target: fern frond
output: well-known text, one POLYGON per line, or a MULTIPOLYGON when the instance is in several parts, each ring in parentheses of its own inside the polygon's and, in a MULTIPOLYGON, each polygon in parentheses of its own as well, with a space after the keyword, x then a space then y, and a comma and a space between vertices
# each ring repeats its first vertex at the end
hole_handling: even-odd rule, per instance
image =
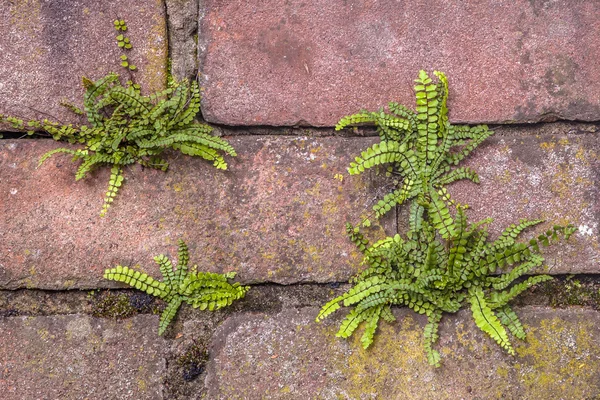
POLYGON ((361 338, 361 342, 364 349, 367 349, 373 342, 374 335, 377 328, 383 306, 378 306, 373 309, 366 321, 366 325, 365 329, 361 338))
POLYGON ((393 162, 403 161, 408 162, 408 159, 406 154, 406 146, 401 146, 396 142, 381 142, 375 144, 366 150, 362 152, 360 157, 356 157, 354 162, 351 163, 348 172, 352 175, 358 174, 364 172, 364 170, 375 166, 393 162))
POLYGON ((175 316, 182 303, 182 298, 176 296, 170 301, 165 309, 161 315, 160 319, 159 324, 158 334, 161 335, 165 332, 168 326, 175 316))
POLYGON ((164 299, 168 298, 170 293, 167 285, 154 279, 146 274, 132 269, 128 267, 119 265, 115 268, 105 270, 104 274, 104 278, 108 280, 112 280, 125 283, 132 287, 145 292, 145 293, 164 299))
POLYGON ((544 258, 538 255, 532 255, 530 260, 522 263, 507 273, 503 274, 499 276, 492 276, 487 278, 487 282, 491 284, 494 289, 498 290, 502 290, 509 286, 514 281, 534 268, 542 265, 544 258))
POLYGON ((85 154, 80 151, 66 148, 58 148, 51 150, 43 154, 38 163, 38 167, 40 167, 43 163, 46 160, 52 156, 59 153, 63 153, 70 154, 77 158, 84 156, 84 155, 85 154))
POLYGON ((500 292, 494 292, 490 293, 488 304, 491 309, 496 309, 504 306, 518 295, 532 286, 538 283, 554 279, 548 275, 537 275, 530 277, 524 281, 511 287, 509 290, 500 292))
POLYGON ((319 313, 316 318, 316 322, 320 322, 340 308, 340 302, 344 300, 344 296, 339 296, 331 300, 324 305, 322 307, 319 313))
POLYGON ((457 168, 444 175, 437 180, 436 184, 441 185, 445 185, 449 184, 458 180, 466 179, 470 180, 475 183, 479 183, 479 178, 477 173, 468 167, 460 167, 462 168, 457 168))
POLYGON ((514 351, 511 345, 506 331, 496 316, 486 302, 484 297, 483 290, 476 288, 469 291, 469 301, 471 304, 471 309, 475 323, 482 331, 486 333, 511 355, 514 355, 514 351))
POLYGON ((437 191, 433 190, 431 192, 431 200, 428 206, 427 211, 433 225, 439 232, 443 238, 448 239, 456 235, 455 224, 444 201, 442 201, 437 191))
POLYGON ((354 308, 346 317, 341 323, 340 328, 336 334, 337 337, 346 338, 350 337, 352 334, 358 327, 361 322, 369 318, 374 310, 370 309, 359 312, 354 308))
POLYGON ((366 252, 369 245, 369 242, 359 230, 359 227, 354 227, 351 223, 346 223, 346 233, 351 242, 355 244, 360 251, 364 254, 366 252))
POLYGON ((124 178, 123 173, 123 169, 118 165, 114 165, 111 169, 111 174, 107 191, 104 199, 104 203, 100 214, 101 218, 105 216, 119 189, 122 184, 124 178))
POLYGON ((351 126, 365 123, 369 123, 374 122, 372 114, 368 112, 364 111, 359 113, 344 117, 336 124, 335 129, 337 131, 341 130, 347 127, 347 126, 351 126))
POLYGON ((524 340, 526 337, 523 327, 519 319, 516 314, 509 306, 506 305, 496 310, 496 313, 500 320, 503 325, 507 327, 514 336, 520 339, 524 340))
POLYGON ((179 150, 184 154, 194 156, 198 156, 202 158, 213 162, 213 166, 219 169, 227 170, 227 164, 223 158, 223 157, 218 154, 216 150, 200 144, 186 142, 188 143, 173 143, 171 147, 174 149, 179 150))
POLYGON ((410 179, 406 178, 402 187, 389 194, 385 195, 383 199, 373 206, 373 210, 378 218, 383 215, 394 207, 403 203, 409 197, 414 181, 410 179))
POLYGON ((439 336, 438 333, 439 322, 440 322, 442 316, 441 312, 437 311, 432 313, 428 317, 428 322, 424 329, 424 345, 427 356, 428 362, 430 365, 438 367, 440 366, 441 357, 438 351, 433 349, 433 346, 436 342, 439 336))
POLYGON ((117 74, 112 73, 94 82, 84 77, 82 78, 82 82, 86 90, 84 97, 84 110, 91 125, 94 127, 101 125, 103 118, 100 114, 98 109, 95 104, 97 98, 105 94, 118 79, 119 78, 117 74))
POLYGON ((179 240, 178 257, 179 266, 175 272, 171 262, 165 255, 159 255, 154 258, 157 263, 164 278, 163 282, 156 281, 144 273, 120 266, 105 271, 104 278, 126 283, 149 294, 159 297, 169 303, 161 317, 159 325, 159 335, 163 334, 169 324, 176 314, 183 301, 196 308, 214 310, 230 305, 236 300, 242 299, 250 288, 249 286, 242 286, 238 283, 231 284, 228 280, 235 277, 235 272, 220 274, 204 272, 188 272, 187 264, 189 259, 188 250, 186 244, 179 240))

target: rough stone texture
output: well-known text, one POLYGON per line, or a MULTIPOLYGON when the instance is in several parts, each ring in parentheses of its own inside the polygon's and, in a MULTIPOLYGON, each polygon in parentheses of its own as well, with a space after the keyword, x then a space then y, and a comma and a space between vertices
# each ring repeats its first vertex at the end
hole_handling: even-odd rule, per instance
POLYGON ((199 7, 198 0, 166 0, 167 21, 168 27, 169 53, 171 61, 171 71, 173 75, 179 79, 195 79, 197 72, 198 25, 198 17, 199 7))
POLYGON ((165 340, 156 334, 158 316, 139 316, 119 322, 78 315, 45 317, 6 317, 0 319, 0 391, 3 400, 42 399, 162 399, 162 377, 166 367, 164 359, 165 340))
POLYGON ((347 341, 335 337, 340 317, 318 325, 314 321, 318 308, 287 309, 276 315, 254 314, 236 315, 225 322, 216 333, 212 346, 206 381, 209 399, 404 399, 497 399, 590 399, 600 395, 600 312, 587 309, 554 310, 545 308, 529 307, 516 310, 528 331, 527 342, 512 339, 517 354, 514 358, 506 353, 475 326, 468 310, 442 319, 440 339, 436 346, 442 355, 443 366, 437 370, 427 364, 422 341, 422 331, 427 319, 403 309, 394 311, 399 320, 393 324, 382 323, 374 344, 366 351, 362 349, 359 334, 347 341))
POLYGON ((446 1, 369 1, 323 0, 308 2, 274 0, 261 2, 205 0, 206 15, 200 20, 200 30, 206 41, 206 51, 200 57, 205 89, 202 112, 209 121, 235 125, 299 125, 332 126, 343 116, 364 108, 375 110, 393 100, 409 106, 414 106, 412 83, 420 69, 445 71, 451 83, 450 116, 454 121, 517 122, 563 119, 600 120, 600 67, 596 61, 600 58, 600 3, 594 0, 482 2, 446 1))
POLYGON ((126 20, 129 29, 126 34, 131 40, 133 48, 128 54, 129 59, 139 68, 134 74, 136 82, 141 84, 145 92, 152 92, 164 88, 167 56, 166 28, 164 6, 161 0, 133 0, 125 3, 115 0, 30 0, 26 1, 5 1, 0 8, 0 89, 0 113, 25 118, 49 118, 63 122, 82 122, 72 113, 58 104, 65 99, 81 107, 84 90, 81 83, 81 76, 96 80, 114 70, 129 80, 128 73, 119 65, 122 52, 117 46, 113 21, 118 18, 126 20))
MULTIPOLYGON (((492 137, 479 147, 464 166, 470 166, 478 172, 481 181, 479 186, 467 181, 458 182, 448 189, 459 203, 468 203, 472 208, 467 212, 473 222, 489 217, 495 219, 489 226, 493 238, 507 227, 523 218, 532 219, 545 219, 545 223, 522 234, 521 239, 527 239, 558 224, 562 225, 573 224, 579 229, 567 242, 562 242, 543 251, 546 258, 546 266, 550 273, 598 273, 600 257, 600 235, 599 228, 600 206, 598 186, 600 182, 600 144, 594 135, 581 135, 579 131, 567 129, 567 124, 555 130, 556 135, 545 135, 542 129, 536 137, 514 136, 502 136, 492 137)), ((515 134, 524 133, 522 128, 509 131, 515 134)))
MULTIPOLYGON (((108 182, 108 169, 101 169, 94 175, 78 182, 73 179, 77 165, 70 162, 70 156, 54 156, 36 169, 41 154, 62 144, 48 140, 0 140, 0 244, 0 288, 21 287, 55 289, 119 286, 102 278, 103 269, 119 264, 132 266, 138 264, 155 276, 160 276, 152 258, 160 253, 176 255, 176 241, 181 238, 189 244, 191 263, 197 263, 200 269, 218 272, 237 270, 239 279, 247 283, 270 281, 282 283, 344 281, 359 268, 360 255, 345 235, 345 221, 357 222, 370 207, 380 185, 374 183, 374 174, 338 180, 335 175, 344 173, 353 156, 372 143, 374 138, 305 137, 243 136, 229 139, 239 156, 230 160, 230 171, 218 171, 205 161, 174 153, 168 173, 132 167, 125 171, 126 180, 106 218, 98 217, 108 182)), ((371 234, 380 237, 384 234, 381 226, 375 225, 371 234)), ((387 232, 395 231, 395 217, 391 214, 387 232)))

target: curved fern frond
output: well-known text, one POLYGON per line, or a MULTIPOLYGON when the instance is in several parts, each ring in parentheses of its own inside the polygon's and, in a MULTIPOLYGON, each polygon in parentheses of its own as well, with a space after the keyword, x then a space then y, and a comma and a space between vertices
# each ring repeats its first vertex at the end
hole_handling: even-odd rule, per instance
POLYGON ((491 309, 494 309, 502 307, 521 293, 529 288, 535 284, 554 279, 548 275, 537 275, 530 277, 524 281, 511 287, 509 290, 500 292, 494 292, 490 293, 488 304, 491 309))
POLYGON ((375 166, 402 160, 406 158, 403 154, 406 150, 406 146, 399 146, 397 142, 381 142, 375 144, 366 150, 362 152, 360 157, 356 157, 354 162, 351 163, 348 172, 352 175, 358 174, 364 172, 364 170, 375 166))
POLYGON ((104 199, 104 203, 100 214, 101 218, 105 216, 118 191, 122 184, 124 178, 123 173, 123 169, 118 165, 114 165, 111 169, 111 174, 107 191, 104 199))
POLYGON ((46 160, 52 156, 59 153, 64 153, 73 155, 75 158, 79 158, 84 156, 85 154, 78 150, 74 150, 66 148, 56 148, 45 153, 41 156, 39 161, 38 163, 38 167, 40 167, 43 163, 46 160))
POLYGON ((125 266, 118 265, 116 268, 108 269, 104 271, 104 278, 108 280, 112 280, 125 283, 132 287, 145 292, 145 293, 164 299, 169 298, 169 290, 167 285, 161 282, 155 280, 151 277, 144 273, 125 266))
POLYGON ((471 309, 475 323, 482 331, 486 333, 511 355, 514 355, 514 351, 510 342, 506 331, 501 323, 486 302, 484 297, 483 290, 476 288, 469 291, 469 301, 471 304, 471 309))
POLYGON ((506 305, 496 310, 496 313, 499 318, 501 323, 508 328, 511 333, 516 337, 520 339, 525 340, 526 336, 522 325, 517 315, 509 306, 506 305))
POLYGON ((458 180, 466 179, 470 180, 475 183, 479 183, 479 178, 477 173, 468 167, 463 167, 461 168, 457 168, 444 175, 436 181, 436 185, 445 185, 449 184, 458 180))

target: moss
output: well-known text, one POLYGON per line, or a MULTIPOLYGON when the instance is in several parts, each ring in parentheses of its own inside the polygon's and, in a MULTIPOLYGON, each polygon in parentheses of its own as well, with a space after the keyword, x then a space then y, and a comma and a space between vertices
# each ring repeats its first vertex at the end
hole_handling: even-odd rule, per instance
POLYGON ((596 309, 600 309, 600 282, 593 278, 583 277, 576 279, 572 276, 567 276, 542 283, 535 289, 534 293, 545 297, 545 301, 549 306, 562 308, 569 306, 587 306, 596 309))
POLYGON ((187 349, 176 361, 177 365, 181 368, 182 377, 184 381, 190 381, 194 379, 202 373, 209 358, 207 347, 200 343, 195 343, 187 349))
POLYGON ((128 318, 140 313, 152 313, 156 314, 160 312, 160 308, 153 297, 142 293, 130 292, 120 292, 116 293, 112 291, 104 291, 91 294, 90 297, 91 313, 94 317, 105 318, 123 319, 128 318))
POLYGON ((527 363, 522 366, 520 377, 525 387, 529 398, 570 398, 577 399, 590 398, 598 393, 599 388, 597 383, 598 373, 600 366, 596 355, 600 353, 600 347, 595 340, 597 336, 597 330, 590 321, 583 318, 577 324, 569 323, 562 318, 554 318, 546 320, 542 320, 539 327, 528 327, 527 345, 519 346, 516 350, 519 356, 527 359, 527 363))

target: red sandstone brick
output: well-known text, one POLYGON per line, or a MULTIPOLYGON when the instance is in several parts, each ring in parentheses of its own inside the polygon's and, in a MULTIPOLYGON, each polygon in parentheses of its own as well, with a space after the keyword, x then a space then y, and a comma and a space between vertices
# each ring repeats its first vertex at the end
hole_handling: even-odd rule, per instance
POLYGON ((200 57, 204 91, 203 112, 208 121, 234 125, 299 125, 332 126, 343 116, 364 109, 375 110, 391 101, 397 101, 410 107, 414 106, 413 83, 420 69, 445 71, 450 79, 450 119, 459 122, 528 122, 553 119, 596 120, 600 118, 600 17, 600 3, 592 0, 540 1, 384 1, 352 1, 340 0, 294 1, 275 0, 256 2, 237 0, 205 0, 200 27, 201 36, 200 57))

